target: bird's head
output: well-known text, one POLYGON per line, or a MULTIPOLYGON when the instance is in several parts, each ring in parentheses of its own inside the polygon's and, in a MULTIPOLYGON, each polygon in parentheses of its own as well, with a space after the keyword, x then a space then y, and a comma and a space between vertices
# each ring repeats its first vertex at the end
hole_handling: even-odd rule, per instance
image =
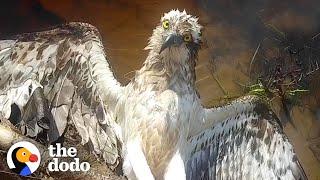
POLYGON ((155 28, 151 37, 148 46, 144 49, 150 49, 157 53, 163 58, 177 61, 195 59, 197 55, 201 42, 201 32, 202 26, 198 22, 198 18, 187 14, 185 11, 171 10, 162 17, 159 25, 155 28))
POLYGON ((26 148, 22 147, 19 147, 15 149, 12 154, 14 160, 15 158, 17 161, 21 163, 32 162, 37 162, 38 160, 38 159, 37 155, 33 154, 26 148))

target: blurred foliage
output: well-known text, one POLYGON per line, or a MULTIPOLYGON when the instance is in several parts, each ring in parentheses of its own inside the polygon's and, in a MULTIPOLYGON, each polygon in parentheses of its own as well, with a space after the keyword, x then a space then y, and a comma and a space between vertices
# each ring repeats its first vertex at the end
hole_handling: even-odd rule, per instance
POLYGON ((247 87, 247 93, 258 95, 264 99, 269 98, 278 97, 282 100, 284 105, 300 105, 302 96, 309 92, 311 87, 310 82, 315 78, 314 74, 319 71, 320 57, 320 42, 318 38, 319 34, 314 35, 302 34, 290 32, 283 32, 271 24, 265 24, 267 29, 269 30, 269 35, 265 38, 261 44, 261 47, 256 57, 252 61, 252 67, 250 70, 251 80, 252 84, 247 87))

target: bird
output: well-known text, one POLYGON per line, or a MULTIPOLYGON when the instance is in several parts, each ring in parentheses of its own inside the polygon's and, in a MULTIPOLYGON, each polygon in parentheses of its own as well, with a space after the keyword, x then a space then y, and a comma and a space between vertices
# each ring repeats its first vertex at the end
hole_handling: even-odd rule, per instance
POLYGON ((87 23, 73 22, 58 26, 46 31, 22 34, 0 41, 0 111, 5 118, 16 117, 13 121, 27 137, 35 137, 42 132, 46 133, 49 142, 56 142, 63 134, 70 124, 75 127, 82 140, 82 144, 88 145, 93 153, 105 160, 107 166, 116 166, 121 164, 124 175, 129 179, 300 179, 307 179, 292 145, 284 133, 278 118, 259 97, 248 95, 235 100, 226 105, 209 108, 203 106, 195 83, 196 79, 195 68, 203 40, 201 32, 203 28, 198 22, 198 18, 179 10, 171 10, 163 15, 153 31, 145 49, 148 54, 141 68, 126 86, 119 83, 112 70, 97 28, 87 23), (12 116, 17 110, 21 116, 12 116))
POLYGON ((12 170, 18 174, 22 176, 27 176, 31 174, 32 173, 29 167, 26 163, 29 162, 37 162, 38 160, 38 159, 37 155, 31 153, 27 148, 23 147, 16 147, 12 152, 11 157, 13 162, 15 166, 12 170))

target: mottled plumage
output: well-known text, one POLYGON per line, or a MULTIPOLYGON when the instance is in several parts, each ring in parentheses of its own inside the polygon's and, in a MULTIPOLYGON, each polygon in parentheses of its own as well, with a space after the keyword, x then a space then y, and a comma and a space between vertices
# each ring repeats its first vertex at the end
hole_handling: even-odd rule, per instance
POLYGON ((0 41, 0 110, 5 118, 9 118, 11 111, 11 105, 16 104, 22 112, 22 117, 30 117, 30 119, 20 119, 18 123, 25 134, 34 137, 42 130, 38 119, 33 115, 25 114, 26 108, 30 114, 37 108, 33 105, 26 107, 27 103, 35 90, 39 87, 43 89, 44 95, 48 101, 51 113, 55 123, 51 127, 56 127, 57 131, 55 131, 51 128, 49 132, 49 139, 54 142, 64 131, 67 123, 73 123, 82 137, 82 143, 89 143, 97 154, 101 154, 110 164, 116 163, 119 156, 117 141, 113 127, 114 122, 113 111, 118 98, 122 91, 120 85, 114 78, 113 74, 110 69, 99 34, 95 27, 84 23, 69 23, 44 32, 23 34, 12 38, 14 40, 6 40, 0 41))
POLYGON ((49 31, 19 35, 11 40, 0 40, 0 111, 6 118, 10 118, 28 135, 34 137, 41 131, 48 131, 49 141, 55 141, 65 130, 66 124, 73 124, 81 135, 83 144, 88 142, 96 154, 102 155, 109 165, 117 165, 120 159, 123 158, 123 171, 129 179, 292 179, 302 179, 306 178, 292 147, 282 130, 276 116, 262 103, 255 97, 248 96, 233 102, 226 106, 209 109, 203 107, 195 87, 195 68, 198 51, 201 45, 201 27, 196 18, 174 9, 163 16, 158 26, 154 30, 146 49, 149 53, 142 67, 127 86, 121 86, 114 77, 105 54, 98 31, 93 26, 83 23, 69 23, 49 31), (18 106, 22 114, 20 119, 12 115, 11 110, 18 106), (39 102, 42 108, 33 106, 39 102), (46 100, 50 111, 46 110, 46 100))

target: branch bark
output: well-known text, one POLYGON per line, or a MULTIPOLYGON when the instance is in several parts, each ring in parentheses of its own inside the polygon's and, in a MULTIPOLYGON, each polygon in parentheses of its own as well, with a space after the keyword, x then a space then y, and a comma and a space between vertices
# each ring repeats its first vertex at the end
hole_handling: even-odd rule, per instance
MULTIPOLYGON (((37 176, 34 178, 47 178, 60 179, 60 178, 64 179, 68 178, 75 179, 85 179, 89 180, 98 179, 104 179, 121 180, 126 179, 113 173, 107 166, 107 165, 102 162, 99 163, 96 159, 94 161, 90 161, 91 167, 90 171, 86 172, 81 172, 75 173, 70 171, 64 172, 47 172, 46 169, 47 163, 52 159, 49 155, 48 148, 36 141, 21 134, 19 130, 12 125, 9 120, 0 117, 0 150, 6 152, 8 151, 11 146, 17 142, 22 141, 27 141, 33 143, 39 150, 41 155, 41 159, 40 170, 42 175, 37 176)), ((11 178, 16 177, 13 173, 11 178)), ((85 156, 80 154, 79 154, 79 156, 85 156)), ((76 146, 74 143, 72 146, 76 146)), ((1 171, 0 174, 1 176, 1 171)))
POLYGON ((29 138, 20 134, 18 130, 12 125, 11 125, 9 121, 5 119, 1 119, 0 126, 0 149, 4 151, 8 151, 11 146, 17 142, 22 141, 26 141, 30 142, 36 146, 39 150, 41 155, 41 166, 47 163, 50 159, 49 153, 48 152, 48 148, 32 139, 29 138))

